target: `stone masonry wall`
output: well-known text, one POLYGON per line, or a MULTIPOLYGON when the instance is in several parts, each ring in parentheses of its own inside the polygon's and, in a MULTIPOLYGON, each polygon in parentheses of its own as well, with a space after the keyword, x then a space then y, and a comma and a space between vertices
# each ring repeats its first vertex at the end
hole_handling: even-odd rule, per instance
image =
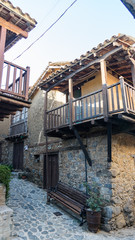
POLYGON ((13 210, 11 209, 5 205, 5 188, 3 184, 0 184, 0 239, 3 240, 9 240, 12 235, 13 223, 13 210))
MULTIPOLYGON (((99 184, 101 193, 108 202, 104 208, 102 214, 102 228, 108 231, 126 226, 132 226, 135 222, 135 137, 127 134, 121 134, 112 136, 112 160, 111 164, 107 163, 107 135, 102 134, 98 133, 98 135, 93 135, 87 139, 83 138, 83 143, 87 145, 87 149, 92 160, 92 167, 87 165, 88 183, 96 182, 99 184)), ((63 150, 62 152, 60 148, 59 155, 59 177, 61 181, 71 185, 72 186, 84 191, 83 184, 85 180, 85 161, 84 156, 81 149, 77 150, 63 150)), ((63 141, 62 146, 64 148, 73 146, 73 148, 78 145, 77 140, 73 140, 69 140, 63 141)))
POLYGON ((133 136, 126 134, 117 134, 119 135, 114 135, 112 139, 112 162, 110 170, 112 176, 111 180, 112 188, 112 199, 111 197, 112 207, 108 210, 109 214, 112 218, 111 223, 112 221, 112 228, 121 228, 125 226, 130 226, 134 224, 135 222, 135 136, 133 136))

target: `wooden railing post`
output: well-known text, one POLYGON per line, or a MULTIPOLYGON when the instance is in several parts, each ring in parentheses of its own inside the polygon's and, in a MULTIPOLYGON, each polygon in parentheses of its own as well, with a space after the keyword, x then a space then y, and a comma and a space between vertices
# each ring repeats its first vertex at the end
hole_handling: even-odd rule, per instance
POLYGON ((28 100, 28 94, 29 86, 30 72, 30 67, 26 67, 27 73, 26 71, 25 85, 25 100, 28 100))
MULTIPOLYGON (((45 91, 44 105, 44 134, 46 137, 47 132, 46 134, 47 128, 47 91, 45 91)), ((52 117, 51 120, 52 122, 52 117)))
POLYGON ((102 60, 100 63, 101 72, 102 88, 103 104, 103 108, 104 120, 107 121, 108 119, 108 103, 107 88, 107 75, 106 64, 105 60, 102 60))
POLYGON ((119 77, 121 89, 122 95, 122 100, 123 104, 124 112, 127 112, 127 101, 126 97, 125 90, 124 77, 120 76, 122 77, 119 77))
POLYGON ((73 82, 71 77, 69 80, 69 119, 70 117, 69 122, 70 128, 72 128, 73 114, 73 105, 72 107, 73 101, 72 103, 73 99, 73 82))
POLYGON ((5 47, 6 35, 6 28, 5 28, 1 26, 0 29, 0 88, 1 90, 2 80, 3 67, 4 63, 4 51, 5 47))

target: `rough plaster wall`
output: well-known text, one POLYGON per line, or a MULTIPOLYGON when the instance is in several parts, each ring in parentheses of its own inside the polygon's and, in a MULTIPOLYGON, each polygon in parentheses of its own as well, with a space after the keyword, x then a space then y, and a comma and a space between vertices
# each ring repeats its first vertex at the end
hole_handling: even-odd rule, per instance
POLYGON ((6 138, 9 133, 10 125, 10 116, 8 119, 4 119, 4 121, 0 121, 0 140, 1 142, 4 138, 5 140, 5 136, 6 138))
POLYGON ((28 130, 29 140, 29 144, 39 143, 43 141, 45 141, 43 130, 44 114, 44 92, 40 90, 39 90, 33 98, 32 101, 30 108, 28 112, 28 130))

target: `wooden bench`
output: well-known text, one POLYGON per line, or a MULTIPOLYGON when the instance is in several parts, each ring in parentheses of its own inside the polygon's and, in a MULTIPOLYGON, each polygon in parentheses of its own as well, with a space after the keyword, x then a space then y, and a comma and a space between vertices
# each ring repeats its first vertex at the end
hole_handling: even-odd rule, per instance
POLYGON ((48 192, 48 201, 50 201, 50 199, 54 199, 80 216, 82 220, 80 225, 82 225, 84 222, 85 217, 86 219, 86 201, 87 197, 84 193, 70 187, 69 185, 59 182, 56 187, 52 192, 52 190, 48 192))

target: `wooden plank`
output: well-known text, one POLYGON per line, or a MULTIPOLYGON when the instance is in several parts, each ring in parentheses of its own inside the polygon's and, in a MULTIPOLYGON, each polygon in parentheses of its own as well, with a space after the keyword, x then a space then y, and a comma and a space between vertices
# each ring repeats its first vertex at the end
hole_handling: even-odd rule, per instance
POLYGON ((92 116, 92 96, 90 96, 90 119, 92 116))
POLYGON ((122 77, 118 78, 120 79, 120 83, 122 95, 122 99, 123 103, 124 112, 127 112, 127 105, 128 101, 126 97, 125 91, 126 89, 125 90, 126 86, 125 84, 124 86, 124 78, 122 77))
POLYGON ((0 29, 0 88, 1 90, 2 82, 3 69, 4 59, 4 53, 6 38, 6 28, 5 28, 1 26, 0 29))
POLYGON ((132 63, 131 69, 132 77, 133 85, 135 88, 135 61, 133 62, 132 63))
MULTIPOLYGON (((118 47, 105 54, 99 58, 92 61, 87 64, 88 65, 83 66, 76 70, 72 73, 67 76, 64 77, 60 80, 48 87, 47 91, 51 91, 50 90, 64 81, 69 80, 67 79, 71 78, 82 71, 97 63, 99 63, 105 59, 106 59, 113 54, 117 52, 118 52, 123 49, 123 46, 119 46, 121 47, 118 47)), ((50 79, 52 80, 55 78, 50 79)))
POLYGON ((17 35, 21 35, 22 37, 27 38, 28 36, 28 32, 27 32, 23 30, 17 26, 11 23, 12 22, 7 22, 6 20, 1 17, 0 18, 0 26, 1 26, 7 29, 12 32, 16 33, 17 35))
POLYGON ((96 116, 97 109, 96 108, 96 95, 94 95, 94 115, 96 116))
POLYGON ((23 93, 22 92, 22 68, 20 71, 19 86, 19 94, 23 93))
POLYGON ((24 78, 25 82, 25 100, 28 100, 28 95, 29 87, 30 73, 30 67, 27 66, 26 69, 26 78, 24 78))
POLYGON ((16 78, 17 68, 15 66, 14 70, 13 79, 12 91, 15 92, 15 88, 16 78))
POLYGON ((119 96, 118 85, 116 85, 116 91, 117 103, 117 107, 118 111, 120 108, 120 104, 119 103, 120 99, 119 96))
POLYGON ((88 99, 86 97, 85 101, 86 109, 86 118, 88 118, 88 99))
POLYGON ((7 71, 6 84, 6 90, 8 90, 9 83, 10 71, 11 66, 9 64, 7 67, 7 71))
POLYGON ((99 91, 98 96, 99 108, 99 115, 101 112, 101 102, 100 93, 99 91))
POLYGON ((114 111, 114 95, 113 90, 114 88, 112 86, 111 91, 111 97, 112 107, 112 111, 114 111))
POLYGON ((92 162, 85 147, 83 143, 77 130, 74 126, 73 129, 73 130, 76 137, 81 147, 86 158, 88 162, 89 166, 92 166, 92 162))
POLYGON ((106 63, 104 59, 100 62, 101 73, 102 87, 103 103, 103 110, 104 118, 107 119, 108 119, 108 105, 107 90, 107 74, 106 63))
POLYGON ((70 128, 72 128, 72 124, 73 112, 72 113, 73 109, 72 107, 73 93, 73 83, 72 78, 69 78, 69 107, 70 121, 70 128))

